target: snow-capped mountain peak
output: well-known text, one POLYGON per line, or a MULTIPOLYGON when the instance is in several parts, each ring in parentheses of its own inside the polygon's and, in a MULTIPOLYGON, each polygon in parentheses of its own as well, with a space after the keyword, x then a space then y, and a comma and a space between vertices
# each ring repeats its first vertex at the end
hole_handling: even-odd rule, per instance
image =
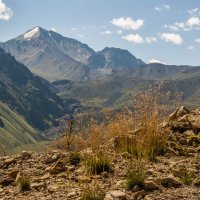
POLYGON ((28 31, 28 32, 24 34, 24 39, 31 39, 34 35, 38 33, 40 29, 39 27, 36 27, 30 31, 28 31))

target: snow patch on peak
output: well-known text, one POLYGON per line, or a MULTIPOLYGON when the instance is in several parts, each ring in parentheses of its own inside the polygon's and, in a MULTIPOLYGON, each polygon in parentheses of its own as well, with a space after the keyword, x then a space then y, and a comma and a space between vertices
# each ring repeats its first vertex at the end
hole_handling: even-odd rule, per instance
POLYGON ((32 38, 35 34, 39 32, 39 27, 35 27, 35 28, 28 32, 24 34, 24 39, 28 39, 32 38))

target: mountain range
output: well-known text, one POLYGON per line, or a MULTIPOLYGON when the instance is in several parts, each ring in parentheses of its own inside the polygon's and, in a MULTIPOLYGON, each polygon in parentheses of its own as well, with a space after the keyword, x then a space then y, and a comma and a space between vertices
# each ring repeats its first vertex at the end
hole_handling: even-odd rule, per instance
MULTIPOLYGON (((48 31, 40 27, 36 27, 23 34, 6 42, 0 43, 0 139, 6 143, 12 146, 35 142, 45 139, 41 136, 40 131, 47 131, 50 127, 60 125, 61 120, 63 128, 65 125, 65 121, 69 115, 82 110, 87 111, 95 109, 97 111, 106 107, 116 110, 131 104, 131 94, 155 86, 162 80, 162 92, 171 91, 174 95, 178 91, 181 95, 181 103, 193 106, 199 105, 200 91, 200 67, 186 66, 167 65, 155 63, 147 64, 133 55, 128 51, 123 49, 111 47, 106 47, 101 51, 96 52, 87 45, 73 39, 65 37, 54 31, 48 31), (6 117, 4 113, 9 113, 6 117), (13 138, 9 143, 9 138, 13 138)), ((53 136, 59 128, 55 127, 49 135, 53 136)))
POLYGON ((19 36, 4 43, 0 43, 0 47, 1 47, 7 52, 11 53, 17 60, 25 65, 34 73, 50 81, 62 80, 65 79, 75 81, 86 81, 94 79, 101 78, 114 73, 117 71, 142 65, 145 63, 134 56, 128 51, 117 48, 106 48, 101 51, 96 52, 91 48, 87 45, 80 42, 74 39, 64 37, 58 33, 53 31, 48 31, 40 27, 36 27, 31 30, 27 31, 26 33, 19 36))

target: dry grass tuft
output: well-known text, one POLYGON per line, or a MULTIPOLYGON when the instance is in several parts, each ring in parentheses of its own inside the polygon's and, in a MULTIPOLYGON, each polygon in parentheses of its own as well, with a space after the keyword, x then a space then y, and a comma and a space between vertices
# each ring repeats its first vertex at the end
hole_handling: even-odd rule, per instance
POLYGON ((92 187, 90 186, 92 185, 88 185, 87 187, 83 189, 84 191, 80 200, 104 200, 105 196, 105 193, 103 192, 102 191, 99 187, 100 186, 96 185, 92 187))
POLYGON ((23 192, 28 191, 32 188, 30 186, 31 182, 30 184, 30 179, 28 177, 24 176, 20 178, 19 182, 20 190, 23 192))
POLYGON ((142 188, 144 187, 144 183, 146 175, 144 164, 140 161, 134 161, 136 162, 132 162, 127 174, 127 185, 128 189, 132 189, 136 186, 140 187, 138 188, 142 188))
POLYGON ((93 174, 97 175, 102 173, 105 172, 111 172, 112 170, 111 164, 111 160, 104 154, 96 154, 98 155, 88 156, 86 157, 85 161, 85 165, 87 170, 89 174, 93 174))

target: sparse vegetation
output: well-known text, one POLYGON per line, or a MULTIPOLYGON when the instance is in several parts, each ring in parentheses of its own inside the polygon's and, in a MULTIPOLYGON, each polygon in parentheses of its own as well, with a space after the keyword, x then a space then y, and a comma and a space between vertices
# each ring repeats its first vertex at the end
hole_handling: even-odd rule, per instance
POLYGON ((180 169, 178 175, 178 176, 183 184, 187 185, 191 185, 194 177, 194 174, 192 172, 188 171, 188 168, 187 170, 185 166, 184 168, 180 169))
POLYGON ((144 183, 146 174, 144 166, 142 162, 140 161, 134 161, 136 162, 132 162, 130 167, 127 173, 127 185, 128 189, 132 189, 136 186, 140 187, 138 188, 142 188, 144 187, 144 183))
POLYGON ((100 174, 104 172, 110 172, 112 170, 111 165, 111 160, 104 154, 102 155, 98 155, 88 156, 85 161, 86 167, 89 174, 100 174))
POLYGON ((105 194, 103 193, 96 192, 90 191, 88 191, 84 193, 82 198, 80 199, 83 200, 104 200, 105 194))
POLYGON ((79 164, 81 160, 81 156, 79 152, 71 152, 69 156, 69 163, 72 165, 78 165, 79 164))
POLYGON ((167 139, 167 135, 166 133, 160 124, 162 120, 168 113, 166 108, 170 101, 170 93, 165 94, 160 94, 158 90, 150 89, 149 90, 133 95, 133 100, 134 99, 132 107, 126 108, 122 111, 114 114, 109 114, 108 110, 103 118, 104 119, 101 123, 93 118, 87 119, 87 123, 77 123, 80 121, 86 122, 84 120, 76 119, 77 126, 75 131, 72 124, 70 123, 62 139, 58 141, 59 146, 67 146, 67 150, 80 148, 81 146, 84 148, 89 146, 93 152, 97 152, 100 150, 106 151, 108 150, 105 144, 112 139, 116 141, 118 137, 120 139, 116 145, 115 143, 115 151, 119 153, 120 152, 128 152, 132 157, 137 158, 145 158, 151 161, 155 161, 157 156, 162 155, 166 152, 167 139), (77 145, 78 141, 81 145, 77 145))
POLYGON ((83 189, 84 191, 80 200, 104 200, 105 196, 105 193, 100 189, 98 185, 91 186, 90 184, 90 186, 88 185, 87 187, 83 189))
POLYGON ((26 176, 24 176, 20 178, 19 182, 20 190, 23 192, 28 191, 32 188, 30 186, 31 182, 30 184, 30 179, 26 176))

